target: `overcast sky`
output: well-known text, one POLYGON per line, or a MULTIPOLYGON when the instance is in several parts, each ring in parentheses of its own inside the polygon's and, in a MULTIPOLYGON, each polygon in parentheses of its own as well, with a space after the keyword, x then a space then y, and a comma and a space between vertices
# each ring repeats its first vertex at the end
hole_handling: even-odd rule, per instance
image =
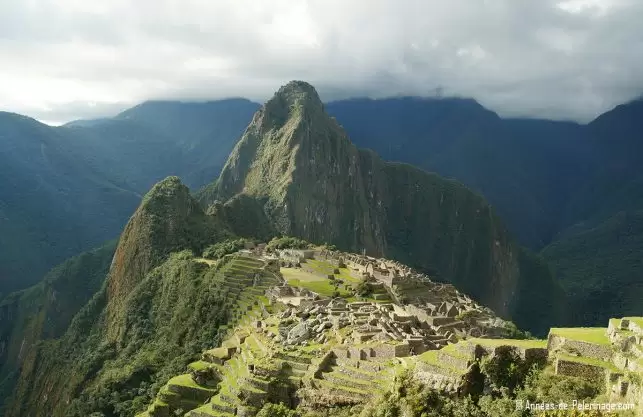
POLYGON ((263 101, 290 79, 303 79, 315 85, 325 101, 355 96, 430 95, 440 86, 446 95, 470 96, 504 116, 523 116, 588 121, 601 112, 643 94, 643 1, 633 0, 262 0, 0 0, 0 110, 22 113, 50 123, 109 115, 146 99, 204 100, 237 96, 263 101))

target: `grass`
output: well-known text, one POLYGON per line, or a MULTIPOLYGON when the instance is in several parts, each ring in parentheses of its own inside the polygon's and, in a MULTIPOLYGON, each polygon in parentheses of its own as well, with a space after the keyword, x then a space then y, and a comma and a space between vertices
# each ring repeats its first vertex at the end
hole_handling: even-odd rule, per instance
POLYGON ((586 342, 601 345, 611 345, 608 337, 606 328, 551 328, 550 334, 561 336, 571 340, 586 342))
POLYGON ((459 351, 457 348, 463 344, 469 344, 469 341, 462 341, 455 344, 449 344, 441 349, 440 349, 435 352, 441 352, 453 357, 463 359, 472 359, 472 355, 468 355, 463 352, 459 351))
POLYGON ((305 261, 312 269, 322 274, 326 275, 333 274, 334 270, 338 269, 340 273, 336 275, 338 278, 343 280, 348 283, 359 283, 361 279, 352 275, 351 271, 347 268, 338 268, 326 261, 311 259, 305 261))
POLYGON ((169 380, 167 385, 170 386, 172 385, 179 386, 194 388, 202 390, 211 391, 215 391, 210 388, 204 387, 196 383, 192 378, 190 374, 184 374, 175 377, 169 380))
MULTIPOLYGON (((301 270, 289 268, 282 268, 281 271, 288 284, 294 287, 304 288, 326 297, 332 297, 335 291, 335 289, 330 280, 318 276, 301 270)), ((352 293, 344 289, 343 286, 339 286, 338 290, 341 297, 350 299, 354 298, 352 293)))

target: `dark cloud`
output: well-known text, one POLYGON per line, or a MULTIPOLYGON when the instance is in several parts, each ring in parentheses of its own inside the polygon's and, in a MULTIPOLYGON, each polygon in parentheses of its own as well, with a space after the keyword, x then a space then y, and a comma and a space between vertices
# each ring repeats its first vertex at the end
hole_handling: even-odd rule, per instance
POLYGON ((0 108, 58 123, 77 118, 97 117, 147 99, 214 99, 238 95, 261 101, 289 79, 303 79, 317 85, 325 101, 353 96, 428 95, 440 86, 446 94, 473 97, 503 115, 589 120, 612 106, 640 95, 643 91, 643 29, 639 23, 643 5, 638 0, 449 0, 307 0, 216 0, 111 0, 107 2, 89 2, 82 0, 32 0, 21 2, 0 2, 0 108))

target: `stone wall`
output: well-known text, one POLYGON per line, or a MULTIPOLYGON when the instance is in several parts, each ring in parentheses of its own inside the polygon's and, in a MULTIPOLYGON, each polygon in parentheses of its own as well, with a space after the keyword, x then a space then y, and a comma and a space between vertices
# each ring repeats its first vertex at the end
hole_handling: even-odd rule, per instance
POLYGON ((322 373, 328 369, 332 363, 337 357, 333 350, 329 350, 319 361, 315 366, 313 373, 315 378, 320 378, 322 373))
POLYGON ((555 362, 555 374, 564 375, 599 380, 606 378, 606 369, 601 367, 557 358, 555 362))
POLYGON ((576 352, 585 357, 603 360, 604 361, 610 361, 612 354, 611 346, 607 345, 602 345, 586 342, 568 339, 564 337, 553 334, 549 334, 547 350, 551 351, 557 349, 562 349, 571 352, 576 352))
POLYGON ((545 348, 518 348, 521 358, 531 362, 537 362, 546 361, 548 357, 548 350, 545 348))
POLYGON ((384 358, 407 357, 410 355, 410 345, 407 343, 401 343, 399 344, 386 344, 376 345, 369 348, 369 356, 373 358, 384 358))

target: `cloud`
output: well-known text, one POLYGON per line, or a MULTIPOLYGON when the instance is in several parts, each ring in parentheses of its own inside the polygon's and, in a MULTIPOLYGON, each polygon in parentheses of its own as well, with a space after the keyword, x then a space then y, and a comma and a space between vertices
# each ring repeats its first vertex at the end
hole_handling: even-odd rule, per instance
POLYGON ((615 105, 640 95, 643 91, 643 29, 639 24, 643 3, 635 0, 448 0, 307 0, 111 0, 103 3, 83 0, 27 0, 20 2, 0 2, 0 108, 55 122, 106 115, 146 99, 214 99, 240 95, 261 102, 290 79, 304 79, 317 86, 323 99, 330 100, 354 96, 429 95, 440 86, 446 95, 471 96, 502 115, 537 117, 586 121, 615 105))

